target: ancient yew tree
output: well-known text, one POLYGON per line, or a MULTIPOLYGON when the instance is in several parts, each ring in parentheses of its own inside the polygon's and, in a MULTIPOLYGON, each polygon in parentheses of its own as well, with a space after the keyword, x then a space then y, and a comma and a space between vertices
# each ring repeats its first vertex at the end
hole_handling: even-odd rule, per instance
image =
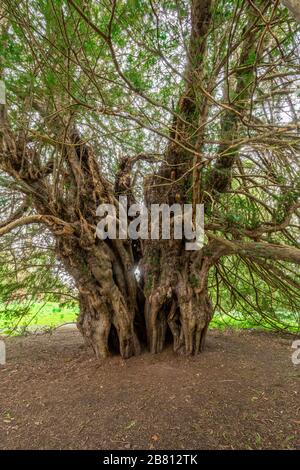
POLYGON ((78 328, 99 357, 105 357, 116 347, 124 359, 138 353, 146 345, 152 353, 160 352, 169 341, 176 351, 194 355, 202 350, 208 326, 215 310, 229 312, 234 309, 266 318, 271 326, 278 326, 277 311, 282 307, 299 313, 299 189, 299 28, 293 17, 278 1, 264 0, 173 0, 100 0, 96 1, 74 0, 4 0, 1 7, 1 79, 6 89, 6 100, 2 99, 0 121, 0 224, 2 273, 12 246, 20 238, 15 266, 21 273, 14 289, 7 289, 6 299, 10 299, 21 289, 22 295, 32 288, 23 282, 34 268, 28 262, 28 249, 33 251, 46 272, 34 281, 41 285, 40 294, 58 287, 53 284, 54 268, 68 273, 59 277, 60 289, 71 292, 79 300, 78 328), (205 243, 200 251, 186 251, 185 240, 162 240, 100 239, 96 236, 97 208, 102 202, 117 205, 119 197, 126 195, 131 202, 143 201, 149 209, 151 204, 205 204, 205 243))

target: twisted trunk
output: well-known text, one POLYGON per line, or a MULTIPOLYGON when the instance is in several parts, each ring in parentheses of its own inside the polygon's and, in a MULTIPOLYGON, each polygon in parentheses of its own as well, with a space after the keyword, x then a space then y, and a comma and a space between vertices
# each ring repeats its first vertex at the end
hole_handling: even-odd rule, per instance
POLYGON ((160 285, 158 288, 152 290, 148 297, 146 307, 146 319, 148 340, 150 352, 155 353, 161 352, 165 346, 168 327, 172 335, 173 345, 173 351, 188 354, 196 354, 202 351, 205 343, 205 338, 209 323, 212 317, 212 305, 206 288, 199 290, 193 287, 190 282, 186 273, 178 273, 178 283, 176 287, 160 285))
POLYGON ((123 251, 123 258, 117 258, 116 251, 103 242, 95 240, 93 244, 84 248, 80 247, 75 239, 57 238, 57 253, 67 270, 74 279, 79 292, 80 312, 77 323, 78 328, 84 337, 87 343, 91 345, 97 357, 107 357, 110 351, 117 349, 123 358, 127 358, 140 352, 140 344, 137 333, 141 316, 141 306, 138 300, 138 286, 134 274, 134 263, 125 249, 123 251))
MULTIPOLYGON (((140 352, 141 344, 147 340, 150 352, 160 352, 163 348, 169 331, 173 340, 174 350, 190 354, 199 352, 203 347, 207 328, 212 315, 212 310, 207 291, 208 270, 212 263, 211 257, 204 253, 192 254, 184 250, 184 242, 172 239, 145 242, 144 246, 131 240, 98 240, 95 231, 97 207, 102 203, 115 204, 118 196, 127 195, 130 205, 134 200, 131 188, 131 172, 132 162, 125 156, 121 161, 114 185, 105 179, 99 167, 99 163, 91 146, 84 142, 74 124, 63 117, 51 119, 50 130, 56 137, 56 148, 60 155, 60 177, 50 179, 55 164, 51 159, 45 164, 37 160, 34 149, 27 145, 24 135, 17 139, 4 118, 3 137, 1 144, 2 166, 8 174, 21 180, 24 185, 32 190, 32 203, 35 210, 49 226, 56 241, 57 255, 73 278, 79 291, 80 311, 78 326, 87 343, 92 346, 97 357, 105 357, 116 347, 124 359, 140 352), (134 273, 139 265, 142 282, 137 281, 134 273)), ((201 112, 205 109, 205 104, 197 99, 202 68, 212 16, 211 12, 212 0, 193 0, 191 6, 191 37, 186 72, 186 88, 178 103, 178 112, 172 126, 170 143, 166 151, 165 160, 158 173, 151 178, 153 185, 145 183, 145 200, 147 205, 165 203, 171 205, 175 202, 182 206, 189 201, 189 193, 193 185, 188 172, 193 165, 196 145, 202 146, 202 139, 197 139, 196 132, 201 112), (160 186, 162 177, 168 186, 160 186)), ((199 203, 199 192, 194 184, 193 204, 199 203)), ((199 147, 197 160, 202 151, 199 147)))
POLYGON ((153 354, 162 351, 167 341, 172 340, 174 351, 189 354, 196 354, 203 349, 208 325, 212 317, 212 307, 208 293, 207 282, 209 269, 213 262, 213 257, 202 252, 198 253, 185 251, 182 241, 173 240, 150 242, 146 248, 140 267, 144 291, 134 275, 135 262, 132 256, 130 263, 127 257, 117 259, 115 251, 102 241, 97 241, 86 249, 79 246, 75 237, 57 237, 57 252, 59 258, 75 281, 79 292, 80 312, 77 325, 87 344, 91 345, 97 357, 106 357, 112 352, 118 352, 124 358, 139 354, 144 343, 153 354))

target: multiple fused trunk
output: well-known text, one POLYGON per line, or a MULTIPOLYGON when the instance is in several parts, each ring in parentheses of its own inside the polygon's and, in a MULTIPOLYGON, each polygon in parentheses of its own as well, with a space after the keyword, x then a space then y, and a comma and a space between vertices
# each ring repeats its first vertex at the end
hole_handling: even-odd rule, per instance
MULTIPOLYGON (((208 289, 209 272, 220 256, 239 252, 247 256, 263 256, 268 253, 269 258, 299 263, 299 252, 291 247, 242 241, 239 228, 233 227, 232 233, 237 240, 225 236, 221 239, 210 232, 208 243, 199 251, 186 251, 184 239, 178 241, 172 233, 169 240, 98 239, 96 235, 97 207, 101 204, 117 205, 119 196, 127 196, 129 206, 134 200, 131 180, 132 166, 142 154, 122 158, 113 184, 106 179, 92 148, 78 130, 85 127, 78 125, 79 115, 74 112, 80 102, 72 102, 63 93, 57 97, 53 86, 53 100, 28 99, 24 103, 25 117, 30 106, 42 119, 45 132, 28 132, 26 118, 23 130, 10 126, 5 105, 0 103, 0 168, 16 183, 16 187, 25 195, 25 202, 7 222, 0 235, 20 225, 36 222, 46 224, 55 238, 57 255, 76 284, 79 294, 80 312, 77 326, 88 344, 92 346, 97 357, 105 357, 116 350, 125 358, 138 354, 146 345, 152 353, 159 353, 169 341, 175 351, 195 355, 203 349, 206 333, 213 311, 208 289), (19 216, 31 209, 35 212, 26 217, 19 216), (42 140, 35 146, 35 135, 42 140)), ((208 214, 224 192, 230 188, 234 165, 241 165, 239 158, 240 148, 248 139, 236 143, 241 124, 252 127, 252 110, 254 91, 258 82, 257 69, 267 50, 265 45, 269 24, 278 22, 277 16, 263 16, 273 2, 269 0, 254 2, 241 2, 241 8, 236 9, 234 16, 246 14, 248 18, 246 26, 240 29, 233 19, 230 35, 231 44, 222 61, 222 53, 212 57, 217 62, 216 77, 212 74, 208 51, 210 30, 217 25, 219 12, 213 0, 191 0, 190 38, 185 64, 183 91, 173 110, 168 141, 159 170, 144 180, 144 201, 151 214, 151 204, 177 204, 182 208, 188 203, 192 203, 194 215, 197 204, 205 202, 208 214), (219 77, 225 74, 224 99, 216 116, 216 121, 212 120, 219 77), (215 163, 203 158, 206 151, 205 142, 219 143, 215 163), (205 134, 208 122, 213 122, 210 133, 205 134), (215 137, 219 125, 220 138, 215 137), (250 102, 250 119, 247 114, 250 102), (263 18, 270 18, 268 25, 263 18)), ((244 234, 255 240, 266 233, 286 228, 297 205, 293 207, 281 224, 271 222, 253 230, 244 229, 244 234)), ((122 72, 110 38, 94 27, 107 45, 120 80, 124 80, 131 93, 143 94, 122 72)), ((281 0, 299 19, 298 0, 281 0)), ((118 108, 107 106, 108 116, 118 115, 118 108)), ((84 19, 92 24, 81 9, 71 2, 84 19)), ((273 163, 267 167, 274 186, 273 163)), ((255 129, 261 129, 268 126, 255 120, 255 129)), ((240 167, 241 179, 245 179, 244 168, 240 167)), ((258 200, 249 192, 249 200, 258 200)), ((115 20, 112 15, 109 30, 115 20)), ((250 136, 248 126, 245 136, 250 136)))
MULTIPOLYGON (((118 196, 127 195, 129 205, 134 200, 131 188, 131 172, 134 159, 125 157, 121 160, 114 185, 103 176, 93 150, 78 133, 75 123, 64 117, 53 117, 49 123, 49 133, 55 135, 56 149, 60 156, 57 162, 51 159, 44 163, 37 158, 36 150, 28 145, 22 132, 16 139, 4 114, 1 118, 3 135, 1 141, 1 165, 10 176, 21 181, 26 191, 30 189, 29 194, 34 210, 49 227, 56 241, 57 256, 75 281, 79 293, 80 311, 78 326, 87 343, 92 346, 97 357, 105 357, 116 348, 124 359, 139 353, 143 345, 147 344, 152 353, 160 352, 169 339, 173 342, 174 350, 190 354, 199 352, 203 347, 207 328, 212 315, 212 309, 207 288, 209 269, 214 262, 211 252, 185 252, 184 240, 157 240, 141 242, 116 239, 99 240, 96 235, 97 208, 101 203, 117 205, 118 196)), ((147 205, 165 203, 171 205, 176 202, 182 207, 189 201, 192 190, 194 205, 201 201, 201 189, 189 177, 192 166, 201 162, 202 137, 197 139, 195 135, 201 113, 206 114, 206 103, 196 98, 211 19, 211 0, 193 0, 191 11, 191 39, 186 71, 186 88, 178 103, 163 164, 158 172, 145 182, 145 201, 147 205), (168 184, 161 185, 162 180, 168 184)), ((49 110, 39 107, 38 112, 47 116, 49 110)), ((194 178, 198 175, 198 170, 193 172, 194 178)))
POLYGON ((214 261, 212 254, 204 251, 194 252, 186 251, 184 240, 149 240, 139 244, 138 250, 136 241, 126 240, 99 240, 95 235, 95 225, 84 223, 70 235, 54 233, 57 241, 57 254, 69 273, 74 279, 79 292, 80 312, 78 319, 78 327, 88 344, 91 345, 97 357, 106 357, 112 352, 118 352, 125 358, 138 354, 143 347, 148 347, 152 353, 160 352, 168 342, 172 342, 174 351, 193 355, 203 349, 207 328, 212 316, 212 306, 209 298, 207 285, 209 269, 214 261))
POLYGON ((76 241, 65 237, 57 241, 58 254, 68 271, 74 278, 79 291, 80 307, 80 314, 78 318, 78 327, 86 341, 93 349, 97 357, 106 357, 113 352, 118 352, 125 358, 138 354, 144 346, 154 353, 161 352, 167 343, 172 343, 175 352, 195 354, 203 349, 207 328, 212 316, 212 307, 207 288, 208 270, 211 264, 211 257, 184 251, 184 247, 176 241, 177 253, 172 252, 172 245, 175 241, 158 241, 149 251, 145 250, 145 254, 140 265, 139 282, 134 275, 135 265, 133 260, 128 266, 124 259, 117 260, 113 250, 109 248, 105 242, 101 241, 86 251, 76 245, 76 241))
MULTIPOLYGON (((101 175, 92 148, 81 140, 74 130, 69 136, 69 141, 60 149, 64 159, 64 178, 57 181, 57 190, 61 197, 56 197, 52 184, 47 178, 48 167, 37 169, 37 175, 31 162, 34 157, 27 148, 20 151, 14 144, 9 131, 4 136, 6 151, 5 169, 10 174, 14 174, 22 163, 22 179, 27 185, 36 188, 32 200, 36 212, 41 215, 41 221, 47 224, 56 240, 57 256, 74 280, 79 293, 80 311, 78 326, 87 343, 92 346, 97 357, 105 357, 116 349, 124 359, 139 353, 142 347, 147 345, 151 352, 160 352, 168 340, 173 341, 174 350, 190 354, 199 352, 203 347, 206 330, 212 315, 212 310, 207 290, 208 271, 214 261, 212 253, 185 251, 185 240, 148 240, 140 243, 129 239, 101 240, 96 236, 97 208, 101 203, 116 204, 117 196, 127 194, 130 203, 134 200, 130 188, 131 163, 126 160, 121 163, 114 186, 101 175), (40 172, 46 173, 40 178, 40 172)), ((185 202, 183 188, 172 179, 179 178, 180 172, 175 175, 178 162, 187 160, 185 155, 170 147, 166 156, 166 162, 145 189, 145 200, 147 204, 164 202, 170 204, 177 200, 182 206, 185 202), (163 176, 172 183, 163 189, 154 182, 163 176)))
MULTIPOLYGON (((133 160, 125 157, 120 161, 114 187, 110 185, 97 173, 93 156, 83 144, 79 160, 76 164, 76 154, 67 155, 78 187, 84 187, 86 194, 95 203, 85 203, 80 212, 86 222, 80 226, 79 246, 71 248, 65 240, 59 239, 58 248, 65 265, 76 281, 80 296, 80 314, 77 325, 88 342, 92 345, 97 356, 105 357, 111 350, 117 348, 124 358, 139 353, 142 344, 147 344, 152 353, 161 352, 167 341, 172 341, 174 350, 189 354, 197 353, 203 349, 207 328, 212 316, 212 308, 207 287, 209 269, 215 261, 213 255, 207 251, 193 252, 185 251, 185 240, 153 240, 138 242, 127 240, 98 240, 89 228, 95 221, 96 205, 102 202, 115 203, 117 196, 126 195, 130 205, 134 200, 131 188, 131 173, 133 160), (77 170, 82 168, 83 156, 86 162, 84 175, 77 170), (137 269, 139 280, 134 276, 137 269)), ((212 17, 212 0, 193 0, 191 11, 191 32, 189 58, 186 69, 186 87, 178 102, 178 112, 174 117, 170 143, 166 150, 164 162, 156 174, 146 179, 144 199, 150 213, 152 204, 180 204, 182 208, 192 198, 194 206, 200 202, 201 194, 197 170, 192 182, 189 169, 200 162, 202 139, 195 139, 195 130, 199 124, 199 119, 206 114, 206 102, 197 100, 198 86, 207 45, 207 39, 212 17), (197 148, 197 157, 189 150, 197 148), (161 185, 162 181, 168 184, 161 185)))

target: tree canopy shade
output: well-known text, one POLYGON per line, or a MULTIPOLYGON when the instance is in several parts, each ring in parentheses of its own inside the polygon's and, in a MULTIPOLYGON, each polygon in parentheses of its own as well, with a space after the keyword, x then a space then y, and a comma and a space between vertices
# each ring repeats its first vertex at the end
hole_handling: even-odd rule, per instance
POLYGON ((278 324, 278 310, 284 308, 299 315, 299 218, 300 212, 299 139, 299 26, 280 1, 262 0, 173 0, 100 0, 96 1, 72 0, 4 0, 0 8, 1 26, 1 77, 6 86, 6 104, 1 104, 0 169, 0 232, 3 250, 2 273, 10 272, 16 289, 5 289, 7 301, 21 286, 26 295, 34 283, 22 283, 28 271, 36 276, 47 262, 49 275, 43 279, 41 293, 58 289, 68 296, 70 281, 63 276, 55 276, 51 266, 62 266, 76 285, 80 307, 78 327, 98 357, 106 357, 114 343, 124 358, 138 353, 144 343, 154 353, 162 350, 169 337, 175 350, 190 354, 202 351, 208 326, 215 310, 230 312, 236 310, 263 317, 272 325, 278 324), (153 203, 205 204, 205 245, 200 251, 186 251, 184 240, 99 240, 96 236, 96 210, 100 203, 116 204, 119 195, 126 195, 130 201, 144 201, 148 208, 153 203), (28 261, 30 250, 40 259, 38 268, 28 261), (11 269, 12 257, 19 257, 11 269))

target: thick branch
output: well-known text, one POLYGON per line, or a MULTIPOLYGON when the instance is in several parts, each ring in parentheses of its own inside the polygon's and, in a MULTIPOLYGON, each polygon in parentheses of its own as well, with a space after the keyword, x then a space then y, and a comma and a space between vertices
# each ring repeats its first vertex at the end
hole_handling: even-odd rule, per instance
POLYGON ((28 203, 26 200, 9 218, 2 222, 0 222, 0 229, 7 226, 11 223, 20 218, 28 208, 28 203))
POLYGON ((277 260, 290 262, 296 264, 300 264, 300 249, 291 246, 283 245, 271 244, 263 242, 246 242, 235 240, 229 240, 223 239, 212 234, 207 235, 212 239, 218 242, 225 247, 223 251, 222 250, 222 255, 227 255, 238 254, 253 258, 262 257, 264 258, 277 260))
POLYGON ((39 215, 32 215, 20 218, 15 220, 0 228, 0 237, 8 233, 17 227, 31 224, 36 223, 45 223, 50 226, 57 225, 62 226, 65 233, 72 234, 73 230, 71 226, 60 219, 51 216, 39 215))

